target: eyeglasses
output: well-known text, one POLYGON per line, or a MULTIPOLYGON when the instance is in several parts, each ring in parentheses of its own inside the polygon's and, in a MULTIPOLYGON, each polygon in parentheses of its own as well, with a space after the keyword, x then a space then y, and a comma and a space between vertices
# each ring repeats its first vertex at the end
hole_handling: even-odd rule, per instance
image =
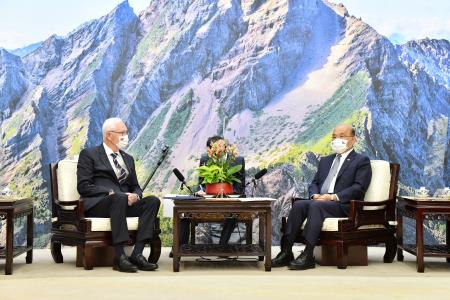
POLYGON ((125 136, 128 135, 128 131, 108 131, 110 132, 120 134, 121 136, 125 136))
POLYGON ((334 136, 333 134, 332 138, 333 140, 337 138, 351 138, 355 136, 342 136, 344 135, 338 136, 334 136))

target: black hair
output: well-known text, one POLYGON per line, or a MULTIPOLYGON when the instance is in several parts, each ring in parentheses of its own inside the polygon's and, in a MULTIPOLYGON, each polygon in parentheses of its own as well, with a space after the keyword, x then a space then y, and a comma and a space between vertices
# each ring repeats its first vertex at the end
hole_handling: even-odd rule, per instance
POLYGON ((209 137, 207 141, 206 146, 210 148, 211 147, 213 143, 218 142, 216 141, 221 140, 225 139, 221 136, 216 135, 216 136, 209 137))

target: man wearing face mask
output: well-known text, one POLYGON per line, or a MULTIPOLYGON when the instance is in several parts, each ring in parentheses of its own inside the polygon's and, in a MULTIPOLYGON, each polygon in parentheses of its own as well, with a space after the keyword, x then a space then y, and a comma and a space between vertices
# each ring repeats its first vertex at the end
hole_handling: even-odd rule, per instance
POLYGON ((145 245, 152 237, 155 223, 160 204, 160 200, 155 196, 143 197, 141 188, 138 184, 133 157, 122 150, 128 146, 128 129, 120 118, 110 118, 105 121, 102 127, 103 139, 103 144, 95 147, 85 149, 80 152, 77 168, 77 189, 84 201, 85 216, 90 217, 109 217, 111 222, 112 239, 115 249, 115 256, 113 269, 123 272, 135 272, 139 270, 149 271, 154 270, 158 267, 156 264, 148 262, 142 254, 145 245), (124 245, 129 239, 126 217, 139 217, 138 229, 135 246, 130 257, 125 256, 124 245))
POLYGON ((281 252, 272 261, 272 267, 288 266, 292 270, 303 270, 316 267, 313 251, 320 234, 324 219, 330 217, 348 217, 350 200, 363 200, 366 191, 370 183, 372 174, 369 157, 354 152, 353 147, 356 141, 355 130, 350 126, 342 123, 333 129, 331 147, 334 154, 324 157, 320 160, 317 172, 309 188, 309 199, 295 201, 289 214, 284 235, 282 239, 281 252), (306 218, 307 220, 302 234, 307 244, 303 252, 294 260, 292 249, 297 234, 306 218))

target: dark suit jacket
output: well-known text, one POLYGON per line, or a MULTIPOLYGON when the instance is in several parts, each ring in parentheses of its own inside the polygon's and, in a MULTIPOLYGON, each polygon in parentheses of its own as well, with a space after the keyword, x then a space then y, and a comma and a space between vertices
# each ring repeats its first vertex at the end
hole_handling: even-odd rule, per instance
MULTIPOLYGON (((233 185, 233 189, 235 194, 245 195, 245 161, 243 157, 239 156, 237 156, 232 166, 238 165, 242 165, 242 169, 235 175, 241 182, 235 182, 233 185)), ((200 166, 205 166, 209 158, 206 153, 201 156, 200 162, 200 166)), ((202 177, 199 177, 199 185, 201 185, 202 181, 202 177)))
MULTIPOLYGON (((351 200, 363 200, 366 191, 370 183, 372 175, 369 157, 359 154, 352 150, 341 167, 338 174, 335 185, 334 192, 339 198, 342 209, 348 214, 349 210, 349 204, 351 200)), ((336 154, 324 157, 320 160, 317 172, 309 188, 309 194, 310 198, 314 194, 319 194, 322 186, 329 172, 336 154)))
POLYGON ((142 197, 142 191, 138 183, 136 174, 134 161, 133 157, 120 150, 122 156, 128 170, 129 174, 124 183, 120 184, 107 156, 103 144, 99 146, 85 149, 80 152, 77 168, 77 189, 84 201, 84 209, 88 210, 109 194, 111 189, 116 193, 135 193, 142 197))

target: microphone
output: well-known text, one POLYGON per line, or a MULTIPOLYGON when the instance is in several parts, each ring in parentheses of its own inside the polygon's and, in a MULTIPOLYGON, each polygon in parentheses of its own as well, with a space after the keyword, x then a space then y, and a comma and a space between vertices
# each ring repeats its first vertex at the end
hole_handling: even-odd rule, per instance
POLYGON ((267 168, 265 168, 263 169, 257 173, 256 173, 254 177, 251 181, 247 182, 245 186, 247 186, 251 184, 252 182, 256 187, 256 180, 258 180, 264 176, 267 172, 268 171, 267 168))
POLYGON ((267 172, 267 168, 265 168, 263 169, 256 174, 255 173, 254 179, 257 180, 264 176, 267 172))
POLYGON ((194 195, 194 193, 186 183, 185 180, 185 178, 181 172, 176 168, 175 169, 174 167, 173 172, 177 178, 181 183, 181 187, 182 189, 183 185, 190 191, 191 195, 194 195))
POLYGON ((180 182, 185 183, 185 178, 180 171, 176 168, 175 169, 174 167, 173 172, 177 178, 180 182))

